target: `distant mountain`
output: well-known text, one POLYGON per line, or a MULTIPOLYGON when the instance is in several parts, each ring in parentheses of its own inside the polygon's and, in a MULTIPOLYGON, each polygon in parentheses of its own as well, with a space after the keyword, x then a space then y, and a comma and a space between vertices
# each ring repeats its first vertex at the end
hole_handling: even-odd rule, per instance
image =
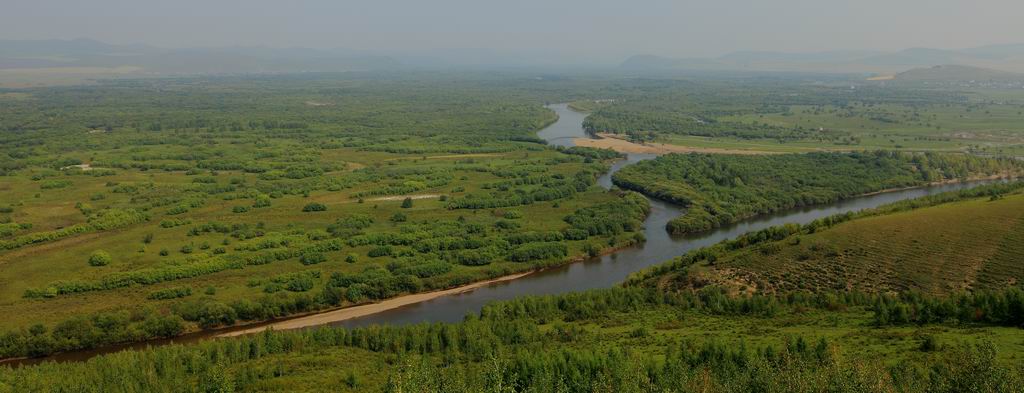
POLYGON ((771 71, 833 72, 850 73, 875 73, 892 74, 912 68, 925 68, 937 65, 957 65, 986 68, 1003 71, 1024 72, 1024 44, 1008 44, 953 50, 922 48, 911 48, 894 52, 860 51, 834 51, 799 53, 752 51, 735 52, 715 58, 688 58, 678 59, 647 55, 631 56, 619 66, 623 69, 636 70, 726 70, 771 71))
POLYGON ((620 68, 631 70, 660 70, 683 69, 697 69, 699 70, 720 68, 728 65, 715 59, 690 58, 676 59, 651 55, 637 55, 629 58, 621 64, 620 68))
POLYGON ((1024 73, 1018 73, 995 70, 977 67, 957 65, 942 65, 925 68, 917 68, 896 74, 893 79, 898 81, 919 82, 945 82, 962 81, 985 82, 1017 82, 1024 81, 1024 73))
POLYGON ((741 64, 776 63, 833 63, 851 61, 879 54, 877 51, 832 51, 797 53, 790 53, 763 51, 738 51, 719 57, 719 61, 741 64))
POLYGON ((87 39, 70 40, 0 40, 0 69, 48 69, 107 68, 130 67, 140 73, 155 74, 247 73, 270 72, 301 72, 306 71, 321 72, 384 69, 397 67, 401 64, 390 57, 340 49, 326 50, 303 48, 236 47, 169 49, 140 45, 114 45, 87 39))

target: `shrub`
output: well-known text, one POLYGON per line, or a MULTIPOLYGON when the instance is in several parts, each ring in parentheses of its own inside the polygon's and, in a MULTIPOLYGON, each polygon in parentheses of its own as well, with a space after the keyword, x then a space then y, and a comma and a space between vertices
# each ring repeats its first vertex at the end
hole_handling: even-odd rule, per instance
POLYGON ((192 294, 192 289, 189 287, 174 287, 155 291, 147 295, 147 299, 154 300, 159 300, 174 299, 179 298, 186 297, 192 294))
POLYGON ((515 249, 509 254, 509 260, 516 262, 523 262, 532 260, 553 258, 566 256, 568 253, 567 246, 562 243, 529 243, 515 249))
POLYGON ((919 350, 923 352, 933 352, 941 349, 941 345, 938 340, 934 335, 926 335, 920 345, 919 350))
POLYGON ((411 197, 406 197, 403 201, 401 205, 401 208, 406 208, 406 209, 414 207, 413 206, 413 201, 411 197))
POLYGON ((202 328, 210 328, 223 325, 233 325, 237 317, 235 310, 231 307, 223 303, 217 302, 204 303, 200 310, 197 321, 202 328))
POLYGON ((265 194, 261 194, 255 198, 254 202, 252 207, 257 208, 262 208, 271 206, 271 197, 265 194))
POLYGON ((292 292, 303 292, 308 291, 313 288, 315 284, 313 278, 309 276, 305 275, 300 275, 292 278, 285 284, 285 289, 292 292))
POLYGON ((189 211, 189 206, 187 205, 176 205, 167 210, 166 214, 169 215, 177 215, 185 213, 189 211))
POLYGON ((368 252, 368 256, 373 257, 377 257, 388 256, 392 255, 394 251, 391 246, 377 246, 372 249, 368 252))
POLYGON ((110 255, 106 252, 102 250, 96 250, 89 256, 88 262, 90 266, 105 266, 111 263, 112 259, 110 255))
POLYGON ((326 261, 327 259, 325 255, 321 253, 306 253, 300 256, 300 262, 304 265, 311 265, 321 263, 326 261))
POLYGON ((304 212, 315 212, 326 211, 327 207, 321 203, 313 202, 304 206, 302 210, 304 212))

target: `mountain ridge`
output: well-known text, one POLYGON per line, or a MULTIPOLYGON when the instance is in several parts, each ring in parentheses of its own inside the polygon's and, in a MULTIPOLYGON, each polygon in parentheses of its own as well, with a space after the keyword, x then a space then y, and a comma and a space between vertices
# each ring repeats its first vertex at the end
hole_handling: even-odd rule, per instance
POLYGON ((1007 72, 1024 72, 1024 44, 1002 44, 960 49, 910 48, 890 52, 868 51, 827 51, 794 53, 769 51, 739 51, 712 58, 676 58, 647 54, 635 55, 628 58, 620 64, 619 69, 638 71, 706 70, 791 71, 894 74, 916 68, 924 68, 939 65, 969 66, 1007 72))

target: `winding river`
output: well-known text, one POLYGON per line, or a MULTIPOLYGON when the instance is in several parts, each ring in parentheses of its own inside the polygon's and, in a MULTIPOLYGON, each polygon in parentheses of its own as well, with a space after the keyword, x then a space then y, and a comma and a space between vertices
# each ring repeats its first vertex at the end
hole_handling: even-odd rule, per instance
MULTIPOLYGON (((540 271, 512 280, 498 282, 467 291, 439 297, 347 320, 327 323, 332 326, 355 327, 377 324, 404 324, 426 322, 460 322, 466 314, 479 311, 485 303, 528 295, 545 295, 610 287, 625 280, 629 274, 647 267, 665 262, 692 249, 703 247, 749 232, 786 223, 806 223, 821 217, 869 208, 901 200, 976 186, 982 182, 969 182, 895 191, 851 199, 828 205, 790 210, 747 220, 706 233, 684 236, 672 236, 664 229, 667 222, 683 213, 679 207, 657 200, 650 200, 651 212, 645 222, 644 233, 647 241, 640 245, 623 249, 611 254, 555 268, 540 271)), ((554 146, 573 146, 573 139, 589 137, 581 126, 585 115, 571 110, 565 103, 548 106, 559 115, 559 120, 537 134, 554 146)), ((80 361, 99 354, 131 348, 190 342, 214 337, 222 333, 253 327, 252 326, 209 332, 200 332, 170 340, 161 340, 53 355, 47 358, 14 360, 12 364, 30 364, 48 360, 61 361, 80 361)), ((598 179, 598 184, 607 189, 612 188, 611 175, 626 165, 656 157, 650 154, 629 154, 627 159, 614 163, 609 171, 598 179)))
MULTIPOLYGON (((680 207, 650 198, 651 212, 644 224, 645 243, 607 255, 560 267, 544 270, 513 280, 496 283, 467 292, 442 297, 332 324, 336 326, 355 327, 377 324, 403 324, 425 322, 454 322, 462 320, 466 314, 479 311, 485 303, 528 295, 545 295, 611 287, 623 281, 632 273, 650 266, 660 264, 693 249, 707 246, 749 232, 786 223, 805 223, 831 215, 870 208, 897 201, 976 186, 981 182, 967 182, 903 190, 877 194, 847 200, 828 205, 788 210, 743 221, 705 233, 683 236, 672 236, 664 229, 668 221, 683 213, 680 207)), ((559 115, 559 120, 537 134, 552 145, 571 147, 574 139, 589 137, 582 127, 584 114, 569 109, 566 103, 548 106, 559 115)), ((652 154, 628 154, 627 159, 614 163, 609 171, 598 179, 598 184, 607 189, 612 187, 611 175, 626 165, 656 157, 652 154)))

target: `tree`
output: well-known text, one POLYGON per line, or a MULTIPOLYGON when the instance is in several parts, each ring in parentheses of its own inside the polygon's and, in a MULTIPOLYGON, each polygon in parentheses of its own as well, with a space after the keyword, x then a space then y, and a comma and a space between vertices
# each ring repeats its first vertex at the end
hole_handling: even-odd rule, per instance
POLYGON ((112 257, 106 252, 102 250, 96 250, 89 256, 88 262, 90 266, 106 266, 112 261, 112 257))
POLYGON ((413 206, 413 201, 411 197, 406 197, 403 201, 401 205, 401 208, 406 208, 406 209, 414 207, 413 206))

